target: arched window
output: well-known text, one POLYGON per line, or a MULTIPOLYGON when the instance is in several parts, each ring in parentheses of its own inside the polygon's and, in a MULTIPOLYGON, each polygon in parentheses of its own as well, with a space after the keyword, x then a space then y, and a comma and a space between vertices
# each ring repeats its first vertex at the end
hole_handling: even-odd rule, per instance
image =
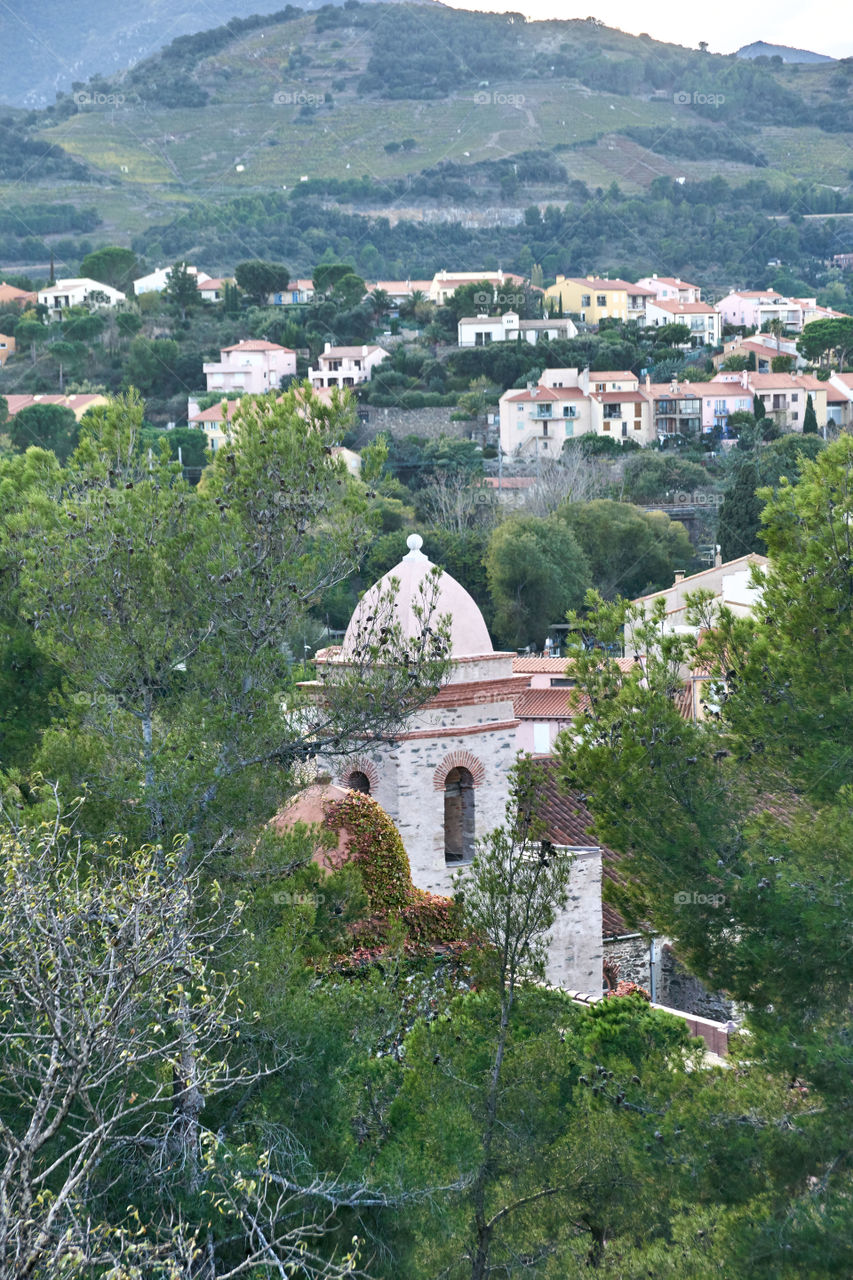
POLYGON ((444 788, 444 827, 445 863, 450 864, 470 861, 474 855, 475 818, 474 777, 466 767, 454 767, 446 776, 444 788))
POLYGON ((368 795, 371 795, 371 785, 367 774, 359 770, 354 770, 348 775, 347 782, 348 788, 368 795))

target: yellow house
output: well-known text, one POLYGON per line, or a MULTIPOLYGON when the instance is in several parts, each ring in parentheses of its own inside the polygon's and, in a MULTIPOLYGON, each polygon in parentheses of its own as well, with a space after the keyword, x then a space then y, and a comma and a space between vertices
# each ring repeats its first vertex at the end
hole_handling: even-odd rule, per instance
POLYGON ((611 280, 591 276, 575 278, 558 275, 555 284, 545 291, 545 306, 562 307, 564 315, 579 316, 582 322, 597 326, 603 319, 616 319, 625 322, 632 320, 644 321, 646 300, 655 296, 652 290, 618 279, 611 280))
POLYGON ((0 369, 8 358, 15 353, 16 346, 14 337, 0 333, 0 369))

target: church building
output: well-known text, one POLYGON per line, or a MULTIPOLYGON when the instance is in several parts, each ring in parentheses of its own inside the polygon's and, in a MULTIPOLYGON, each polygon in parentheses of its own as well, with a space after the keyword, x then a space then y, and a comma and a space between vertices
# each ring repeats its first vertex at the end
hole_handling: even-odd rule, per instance
MULTIPOLYGON (((453 893, 452 874, 473 857, 475 844, 504 821, 509 772, 520 748, 513 700, 530 684, 528 675, 513 672, 513 652, 495 652, 482 614, 470 594, 446 572, 439 573, 433 617, 450 619, 450 674, 436 695, 410 717, 392 745, 371 745, 338 768, 338 785, 367 792, 382 805, 400 831, 410 862, 413 884, 443 896, 453 893)), ((561 844, 555 846, 574 857, 570 902, 553 929, 548 979, 570 989, 598 993, 601 989, 601 852, 596 846, 561 844)), ((401 562, 365 593, 352 618, 340 649, 325 649, 315 656, 319 669, 344 661, 354 652, 366 622, 390 589, 392 577, 399 583, 394 612, 406 639, 417 640, 422 626, 417 609, 434 566, 421 550, 422 540, 416 533, 408 538, 408 551, 401 562)))

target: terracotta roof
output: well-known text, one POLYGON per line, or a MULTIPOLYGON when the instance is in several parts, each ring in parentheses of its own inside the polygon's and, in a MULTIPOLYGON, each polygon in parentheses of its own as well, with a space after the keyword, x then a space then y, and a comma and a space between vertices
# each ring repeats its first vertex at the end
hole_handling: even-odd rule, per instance
MULTIPOLYGON (((603 291, 625 291, 633 295, 646 295, 653 296, 654 291, 639 285, 619 279, 610 279, 575 277, 566 277, 566 282, 588 286, 592 289, 603 291)), ((559 279, 554 287, 559 287, 560 283, 559 279)))
POLYGON ((680 302, 675 299, 656 299, 654 305, 658 308, 674 314, 686 313, 691 314, 716 314, 715 308, 707 304, 699 302, 680 302))
POLYGON ((547 720, 568 720, 588 709, 589 703, 587 695, 569 687, 540 689, 526 689, 515 697, 514 704, 515 716, 520 719, 547 720))
POLYGON ((680 279, 669 277, 657 276, 655 277, 647 277, 655 280, 659 283, 680 289, 696 289, 699 287, 680 279))
POLYGON ((630 380, 638 383, 637 375, 629 370, 607 370, 603 371, 589 370, 589 376, 590 384, 600 381, 618 381, 630 380))
POLYGON ((220 289, 230 282, 224 278, 208 278, 198 282, 197 287, 200 292, 211 291, 220 289))
POLYGON ((344 346, 330 347, 319 355, 319 360, 321 361, 332 358, 359 358, 373 353, 378 351, 382 351, 387 355, 383 348, 376 344, 366 344, 366 349, 360 346, 344 346))
MULTIPOLYGON (((619 871, 621 856, 602 844, 592 833, 593 817, 576 793, 565 794, 559 784, 559 762, 551 756, 539 760, 545 771, 545 779, 542 791, 543 806, 541 815, 547 827, 548 839, 555 845, 573 848, 600 848, 602 859, 602 880, 620 884, 623 879, 619 871)), ((602 937, 621 936, 631 932, 617 910, 602 900, 602 937)))
POLYGON ((745 567, 749 564, 765 565, 769 563, 767 556, 752 552, 719 565, 713 566, 684 578, 680 582, 664 589, 635 598, 634 604, 644 600, 651 600, 664 595, 673 590, 675 586, 683 587, 696 582, 709 574, 731 571, 737 568, 745 567))
POLYGON ((681 717, 688 721, 693 721, 693 690, 691 684, 685 684, 679 691, 672 700, 681 717))
POLYGON ((37 293, 25 291, 4 282, 0 282, 0 303, 33 301, 37 301, 37 293))
POLYGON ((89 405, 106 403, 106 396, 97 393, 45 394, 7 394, 8 416, 12 417, 22 410, 36 404, 50 404, 70 408, 79 417, 89 405))
POLYGON ((226 413, 223 418, 221 401, 189 418, 190 423, 220 423, 226 420, 230 423, 240 403, 239 399, 226 401, 226 413))
POLYGON ((604 401, 611 402, 644 403, 646 399, 646 395, 638 391, 618 391, 590 392, 591 397, 600 403, 604 401))
MULTIPOLYGON (((518 655, 513 658, 513 671, 531 674, 565 674, 572 663, 572 656, 568 655, 560 657, 530 654, 532 655, 518 655)), ((613 659, 623 672, 631 671, 635 664, 632 656, 613 659)))
POLYGON ((827 385, 809 374, 773 373, 760 374, 750 373, 749 377, 750 385, 758 389, 803 390, 822 390, 827 385))
POLYGON ((251 351, 255 352, 274 351, 281 351, 293 354, 292 350, 281 345, 263 340, 244 340, 239 343, 221 349, 222 352, 241 351, 251 351))

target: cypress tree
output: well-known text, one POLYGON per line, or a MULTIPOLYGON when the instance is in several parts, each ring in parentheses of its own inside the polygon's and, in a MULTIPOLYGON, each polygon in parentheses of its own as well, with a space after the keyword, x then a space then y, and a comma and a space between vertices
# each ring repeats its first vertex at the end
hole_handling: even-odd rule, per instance
POLYGON ((811 393, 808 393, 807 400, 802 429, 804 434, 817 434, 818 430, 818 426, 816 414, 811 393))
POLYGON ((718 522, 717 538, 723 562, 754 552, 763 552, 763 546, 758 539, 762 504, 756 496, 756 490, 761 484, 756 463, 750 460, 741 464, 720 508, 718 522))

